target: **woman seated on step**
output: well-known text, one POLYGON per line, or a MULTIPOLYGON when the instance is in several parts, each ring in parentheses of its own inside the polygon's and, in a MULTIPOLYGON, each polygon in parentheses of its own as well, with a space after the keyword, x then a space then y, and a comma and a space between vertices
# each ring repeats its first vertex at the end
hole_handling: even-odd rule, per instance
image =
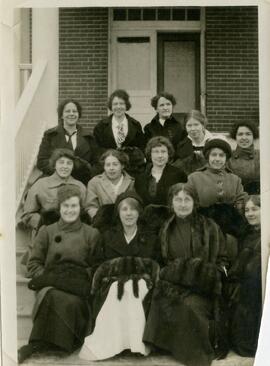
POLYGON ((145 151, 146 158, 148 163, 144 172, 136 176, 135 183, 135 188, 137 192, 143 200, 145 205, 151 204, 162 205, 167 205, 167 194, 170 186, 179 182, 187 182, 187 176, 182 170, 175 167, 170 164, 174 155, 174 149, 172 144, 165 136, 157 136, 150 139, 147 144, 145 151))
POLYGON ((86 360, 103 360, 118 354, 125 350, 145 355, 149 355, 149 348, 144 345, 142 339, 145 323, 145 313, 148 307, 159 266, 155 260, 159 258, 159 248, 157 235, 149 230, 140 223, 140 217, 142 210, 142 200, 135 192, 129 191, 118 196, 115 205, 116 225, 105 231, 101 235, 101 241, 104 262, 98 268, 94 276, 92 286, 94 317, 96 319, 93 333, 85 338, 84 344, 80 352, 79 357, 86 360))
POLYGON ((178 167, 184 170, 187 175, 193 172, 197 169, 200 168, 206 164, 205 158, 203 154, 203 149, 207 141, 212 138, 212 134, 206 129, 207 123, 207 117, 198 110, 191 110, 186 115, 184 124, 188 136, 178 143, 176 150, 174 166, 178 167))
POLYGON ((155 109, 156 113, 155 117, 149 123, 145 125, 144 130, 146 142, 148 142, 152 137, 159 136, 163 136, 169 139, 175 149, 180 141, 186 136, 186 132, 181 123, 174 118, 173 114, 173 110, 176 103, 175 97, 171 94, 166 92, 162 92, 154 96, 151 100, 151 106, 155 109))
POLYGON ((258 127, 254 123, 247 121, 242 121, 234 124, 230 134, 232 138, 236 140, 237 145, 235 150, 232 153, 232 155, 228 162, 228 166, 234 174, 238 175, 241 179, 244 189, 248 194, 256 194, 260 192, 260 154, 259 150, 255 149, 254 144, 254 140, 259 138, 259 134, 258 127))
POLYGON ((128 165, 129 159, 126 153, 116 150, 110 149, 103 153, 100 159, 100 164, 104 169, 103 173, 95 176, 88 183, 85 207, 91 219, 95 216, 100 207, 106 204, 111 204, 115 203, 116 197, 120 194, 126 191, 132 190, 134 185, 134 179, 125 171, 125 167, 128 165))
POLYGON ((50 160, 50 166, 53 174, 47 177, 41 178, 30 188, 25 201, 21 218, 21 221, 28 227, 37 232, 40 226, 44 224, 49 224, 57 221, 59 217, 58 206, 58 198, 57 194, 59 187, 67 184, 71 184, 76 186, 80 189, 82 200, 85 201, 86 192, 86 188, 80 181, 76 180, 71 176, 74 166, 76 163, 76 159, 73 152, 68 149, 60 148, 62 149, 56 149, 52 154, 50 160))
POLYGON ((231 156, 231 148, 229 144, 225 139, 218 138, 214 138, 207 141, 203 149, 203 153, 207 163, 205 166, 192 173, 188 177, 188 186, 194 191, 200 207, 200 212, 214 219, 221 228, 224 233, 228 233, 236 237, 240 236, 245 223, 243 215, 243 210, 244 200, 247 194, 244 191, 240 178, 229 170, 226 164, 231 156))
POLYGON ((93 136, 86 131, 79 125, 79 121, 82 115, 82 108, 79 102, 69 98, 60 103, 57 110, 59 122, 57 126, 49 129, 44 133, 37 157, 37 167, 45 175, 51 175, 53 171, 49 161, 51 155, 55 149, 60 148, 70 149, 77 158, 77 163, 72 173, 72 176, 86 185, 90 178, 94 175, 98 168, 96 165, 98 158, 98 147, 93 136))
POLYGON ((143 150, 145 145, 144 135, 142 130, 141 123, 130 116, 126 113, 131 107, 128 93, 124 90, 118 89, 111 94, 108 101, 108 107, 111 112, 111 115, 103 119, 95 126, 93 134, 100 149, 103 151, 107 149, 113 149, 125 147, 136 147, 143 150))
POLYGON ((75 185, 65 185, 60 187, 57 193, 60 215, 59 221, 48 226, 41 227, 36 238, 31 256, 27 267, 29 276, 33 278, 29 283, 28 287, 32 290, 38 291, 33 314, 33 326, 28 344, 20 348, 18 352, 18 358, 19 364, 34 354, 53 352, 64 355, 69 354, 81 346, 89 327, 91 328, 91 315, 89 303, 89 298, 91 290, 91 280, 95 265, 99 258, 98 249, 99 231, 81 222, 80 215, 82 204, 81 190, 75 185))
POLYGON ((230 312, 231 310, 230 323, 230 337, 232 349, 240 355, 247 357, 254 357, 256 352, 258 340, 262 310, 261 275, 261 236, 260 195, 252 195, 246 198, 245 207, 245 215, 248 225, 244 234, 239 241, 240 252, 234 264, 228 273, 230 312))
POLYGON ((148 343, 171 353, 178 361, 187 366, 209 366, 214 358, 225 358, 228 349, 225 324, 223 319, 222 304, 222 280, 227 262, 224 237, 218 225, 211 219, 198 214, 196 208, 196 196, 193 190, 188 188, 186 184, 178 183, 171 187, 169 193, 169 204, 172 213, 162 226, 160 233, 160 239, 162 258, 165 264, 159 275, 159 280, 153 292, 151 305, 146 324, 143 340, 148 343))

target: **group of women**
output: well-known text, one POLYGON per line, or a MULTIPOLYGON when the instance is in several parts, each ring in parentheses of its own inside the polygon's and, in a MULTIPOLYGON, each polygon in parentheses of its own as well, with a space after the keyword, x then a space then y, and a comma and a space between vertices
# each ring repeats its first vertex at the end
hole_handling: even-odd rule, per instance
POLYGON ((123 90, 116 90, 109 98, 108 107, 113 113, 94 127, 94 137, 85 134, 77 124, 82 112, 79 104, 73 100, 66 100, 59 108, 60 125, 45 132, 39 152, 37 164, 44 174, 30 189, 26 198, 22 219, 25 225, 33 229, 33 237, 28 264, 29 288, 38 292, 33 315, 33 327, 28 344, 19 349, 18 359, 20 363, 34 354, 47 352, 68 353, 80 349, 79 357, 88 360, 100 360, 110 358, 126 350, 147 356, 153 350, 167 352, 187 366, 207 366, 216 358, 224 358, 230 347, 244 357, 255 355, 261 314, 259 167, 259 153, 254 148, 254 141, 258 136, 257 126, 248 122, 236 123, 230 136, 236 140, 236 151, 232 150, 225 138, 214 138, 206 128, 207 120, 201 112, 194 110, 187 114, 184 126, 173 117, 173 108, 176 103, 174 96, 164 92, 154 97, 151 102, 157 114, 142 132, 141 124, 126 113, 131 107, 128 94, 123 90))

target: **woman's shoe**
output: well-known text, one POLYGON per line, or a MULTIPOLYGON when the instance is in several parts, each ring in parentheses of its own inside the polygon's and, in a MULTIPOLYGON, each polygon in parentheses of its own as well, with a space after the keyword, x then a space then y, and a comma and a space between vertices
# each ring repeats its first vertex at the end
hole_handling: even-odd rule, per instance
POLYGON ((26 359, 30 358, 35 351, 35 349, 32 344, 28 344, 23 346, 18 350, 18 364, 19 364, 23 363, 26 359))

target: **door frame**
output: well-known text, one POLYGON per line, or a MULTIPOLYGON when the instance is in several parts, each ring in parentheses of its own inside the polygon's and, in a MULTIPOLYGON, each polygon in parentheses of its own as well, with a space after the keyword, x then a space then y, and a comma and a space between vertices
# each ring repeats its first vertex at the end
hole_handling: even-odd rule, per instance
POLYGON ((205 41, 205 7, 201 7, 201 21, 192 21, 188 22, 184 21, 126 21, 113 21, 113 9, 109 8, 108 58, 108 95, 114 90, 115 83, 115 54, 114 50, 115 44, 115 37, 125 35, 135 34, 139 36, 150 35, 151 37, 152 47, 151 64, 152 96, 157 93, 157 35, 160 33, 188 33, 192 34, 196 33, 200 38, 200 74, 199 89, 200 97, 199 108, 204 114, 206 111, 206 90, 205 41))
POLYGON ((195 109, 200 109, 200 99, 201 89, 200 85, 201 75, 200 68, 201 70, 201 63, 200 56, 201 52, 200 47, 200 33, 196 32, 191 32, 187 33, 181 32, 167 32, 169 33, 158 32, 157 35, 157 93, 164 91, 164 42, 169 41, 195 41, 195 109))

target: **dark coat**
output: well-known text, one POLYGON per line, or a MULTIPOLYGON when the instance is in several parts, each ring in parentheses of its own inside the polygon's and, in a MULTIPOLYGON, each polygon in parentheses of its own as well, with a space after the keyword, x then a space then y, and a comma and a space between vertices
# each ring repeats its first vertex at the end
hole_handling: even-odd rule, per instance
MULTIPOLYGON (((112 129, 112 121, 113 113, 109 116, 102 120, 95 126, 94 131, 94 136, 101 150, 112 149, 116 149, 117 145, 115 141, 112 129)), ((137 147, 143 150, 145 145, 145 140, 141 125, 138 121, 126 114, 126 116, 128 123, 128 133, 124 142, 123 141, 122 147, 128 146, 132 146, 137 147)))
POLYGON ((228 281, 227 285, 230 290, 228 294, 231 307, 230 328, 231 347, 239 354, 246 357, 254 357, 256 352, 260 325, 262 306, 261 279, 261 234, 260 230, 255 230, 249 226, 246 231, 245 236, 239 241, 240 247, 240 252, 236 260, 228 274, 228 281))
POLYGON ((193 154, 194 150, 193 148, 191 139, 187 136, 184 139, 179 142, 176 148, 175 155, 175 159, 179 159, 177 158, 183 159, 193 154))
POLYGON ((98 246, 99 235, 98 231, 80 222, 79 220, 72 224, 66 224, 62 220, 49 226, 43 226, 40 230, 36 238, 34 247, 28 265, 29 275, 34 278, 30 283, 30 288, 37 290, 41 289, 37 294, 37 298, 34 310, 34 320, 33 327, 29 342, 36 341, 48 343, 59 347, 68 352, 71 352, 82 345, 83 341, 88 329, 92 329, 92 319, 90 310, 90 304, 86 299, 90 294, 91 275, 98 260, 99 244, 98 246))
POLYGON ((260 194, 260 152, 254 148, 244 149, 237 147, 235 151, 233 151, 232 155, 227 164, 233 173, 240 177, 245 191, 249 194, 260 194))
POLYGON ((145 329, 143 340, 171 352, 176 359, 188 366, 209 366, 216 356, 224 357, 228 351, 225 332, 226 326, 223 317, 223 312, 220 301, 222 288, 222 268, 226 263, 226 254, 224 237, 219 228, 213 221, 195 213, 191 219, 191 250, 192 254, 190 258, 174 258, 169 257, 171 228, 176 224, 174 216, 167 220, 161 230, 161 246, 163 261, 168 264, 160 271, 160 279, 153 293, 153 297, 145 329))
POLYGON ((119 225, 103 233, 101 241, 102 248, 103 252, 103 256, 104 260, 120 257, 131 256, 150 258, 158 260, 160 259, 159 240, 156 234, 152 232, 145 230, 147 228, 139 227, 136 235, 134 239, 127 245, 122 228, 119 223, 119 225))
MULTIPOLYGON (((93 137, 89 134, 85 132, 81 126, 77 126, 77 146, 74 152, 74 155, 79 158, 75 162, 72 176, 80 181, 86 185, 93 174, 94 176, 97 163, 98 155, 98 148, 93 137)), ((46 175, 51 175, 54 171, 50 166, 49 161, 53 151, 58 148, 70 148, 66 141, 65 134, 62 124, 59 124, 58 126, 45 131, 39 150, 37 160, 37 167, 46 175)))
MULTIPOLYGON (((153 267, 157 268, 158 264, 155 261, 160 259, 160 249, 158 236, 155 233, 147 231, 143 226, 139 227, 136 235, 128 245, 126 242, 122 228, 120 224, 106 231, 102 235, 101 244, 104 262, 97 270, 97 274, 93 283, 93 291, 94 295, 93 302, 93 316, 96 318, 108 294, 112 282, 117 280, 122 286, 125 281, 130 278, 135 279, 146 278, 145 275, 149 275, 148 271, 138 270, 138 264, 146 260, 156 263, 153 267), (131 266, 132 262, 132 257, 136 259, 137 262, 131 266), (105 277, 108 279, 103 281, 100 280, 105 277), (134 271, 128 269, 130 266, 134 271), (103 285, 96 285, 101 282, 103 285)), ((149 309, 152 291, 149 291, 144 300, 144 307, 146 314, 149 309)), ((149 264, 145 263, 142 265, 149 267, 149 264)), ((155 276, 154 274, 152 277, 152 283, 155 276)))
POLYGON ((35 277, 44 273, 45 269, 49 266, 71 262, 85 268, 91 267, 93 263, 95 263, 98 254, 99 246, 98 244, 100 236, 98 230, 80 222, 79 220, 72 224, 66 224, 60 219, 59 221, 48 226, 42 226, 37 234, 27 268, 29 277, 35 277))
POLYGON ((151 177, 151 170, 152 166, 148 166, 145 171, 145 172, 137 176, 135 180, 135 190, 143 200, 145 205, 151 204, 166 205, 167 203, 167 196, 169 188, 173 185, 180 182, 187 182, 187 177, 185 173, 179 169, 171 165, 167 164, 164 169, 161 177, 157 185, 157 189, 156 196, 152 197, 149 193, 149 184, 151 177))
POLYGON ((160 124, 159 119, 159 115, 157 114, 151 121, 151 122, 146 125, 145 124, 144 130, 146 141, 147 143, 152 137, 159 136, 163 136, 169 139, 173 145, 175 149, 180 141, 184 138, 187 134, 181 123, 175 119, 173 115, 170 116, 165 122, 163 126, 160 124))

